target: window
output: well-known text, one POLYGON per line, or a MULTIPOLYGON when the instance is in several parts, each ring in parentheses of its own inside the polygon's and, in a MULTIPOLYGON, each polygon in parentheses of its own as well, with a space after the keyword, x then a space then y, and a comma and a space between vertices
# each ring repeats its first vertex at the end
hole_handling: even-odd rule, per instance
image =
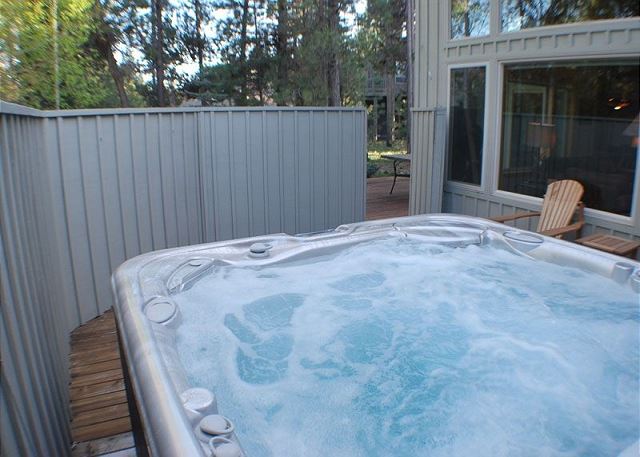
POLYGON ((450 104, 449 109, 450 115, 448 176, 450 180, 480 185, 481 180, 484 130, 485 93, 485 67, 470 67, 451 70, 450 87, 450 104))
POLYGON ((451 39, 488 35, 489 31, 489 8, 490 0, 451 0, 451 39))
POLYGON ((629 216, 631 211, 638 145, 640 58, 612 60, 593 60, 515 64, 504 66, 501 154, 499 185, 501 190, 539 197, 543 196, 548 183, 561 179, 574 179, 582 183, 585 188, 584 202, 588 207, 622 215, 629 216))
POLYGON ((636 0, 501 0, 501 30, 507 32, 534 27, 579 22, 592 20, 631 17, 640 15, 640 2, 636 0))

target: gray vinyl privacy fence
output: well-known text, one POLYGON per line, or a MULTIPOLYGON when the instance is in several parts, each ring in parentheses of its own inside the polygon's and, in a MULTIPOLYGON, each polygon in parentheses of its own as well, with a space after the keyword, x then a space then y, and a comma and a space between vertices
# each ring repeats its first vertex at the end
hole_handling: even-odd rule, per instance
POLYGON ((321 230, 364 219, 366 175, 366 119, 364 109, 295 108, 215 109, 211 108, 40 111, 0 102, 0 290, 1 294, 0 345, 2 367, 0 389, 0 438, 2 455, 64 455, 68 453, 68 338, 70 330, 108 309, 112 305, 110 273, 126 259, 151 250, 276 232, 299 233, 321 230))

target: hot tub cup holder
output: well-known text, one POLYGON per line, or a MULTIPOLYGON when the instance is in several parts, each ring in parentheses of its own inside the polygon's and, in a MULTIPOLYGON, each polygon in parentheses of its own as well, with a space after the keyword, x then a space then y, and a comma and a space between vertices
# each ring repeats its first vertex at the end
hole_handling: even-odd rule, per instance
POLYGON ((166 297, 155 297, 150 300, 147 303, 144 307, 144 314, 150 321, 157 324, 166 325, 174 324, 178 319, 179 313, 177 305, 170 299, 166 297))
POLYGON ((180 395, 184 406, 187 408, 202 412, 208 410, 215 409, 216 402, 214 394, 206 388, 194 387, 186 390, 180 395))
POLYGON ((196 425, 201 421, 203 417, 202 413, 196 410, 189 408, 185 407, 185 413, 188 420, 192 425, 196 425))
POLYGON ((209 447, 212 453, 211 456, 214 457, 241 457, 243 454, 239 444, 229 438, 222 436, 217 436, 209 439, 209 447))
POLYGON ((611 278, 618 283, 623 285, 627 281, 634 271, 635 268, 634 265, 627 262, 616 262, 614 265, 611 278))
POLYGON ((206 414, 211 413, 217 413, 217 405, 215 395, 207 389, 203 388, 195 387, 183 391, 180 395, 187 416, 190 422, 195 425, 199 423, 206 414))

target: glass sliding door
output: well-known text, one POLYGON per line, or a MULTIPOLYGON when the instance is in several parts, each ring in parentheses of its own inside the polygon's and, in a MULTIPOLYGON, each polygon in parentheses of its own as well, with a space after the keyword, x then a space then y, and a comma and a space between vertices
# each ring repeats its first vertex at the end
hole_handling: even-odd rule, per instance
POLYGON ((450 77, 449 134, 448 175, 449 180, 479 185, 481 181, 483 153, 485 102, 486 70, 484 66, 452 69, 450 77))
POLYGON ((631 214, 638 145, 638 130, 640 63, 638 58, 610 60, 592 60, 510 64, 504 66, 502 110, 502 128, 499 189, 532 196, 542 197, 549 182, 561 179, 574 179, 582 183, 585 188, 584 202, 588 207, 626 216, 631 214))

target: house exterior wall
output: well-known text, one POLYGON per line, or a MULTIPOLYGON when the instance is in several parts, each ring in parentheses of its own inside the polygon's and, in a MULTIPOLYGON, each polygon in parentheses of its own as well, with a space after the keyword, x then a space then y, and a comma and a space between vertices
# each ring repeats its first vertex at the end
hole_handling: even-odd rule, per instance
MULTIPOLYGON (((640 56, 640 18, 603 20, 527 29, 516 32, 500 32, 499 0, 491 0, 490 35, 450 40, 450 2, 445 0, 424 0, 416 2, 415 77, 414 107, 447 110, 449 99, 449 74, 451 68, 470 66, 486 66, 486 96, 482 180, 482 184, 477 186, 446 180, 442 162, 446 162, 447 141, 437 141, 437 134, 430 138, 421 138, 419 121, 414 113, 412 135, 421 139, 411 144, 416 167, 412 168, 411 202, 410 209, 412 213, 431 212, 455 212, 484 217, 508 214, 520 210, 540 210, 542 199, 498 190, 502 91, 502 67, 505 63, 584 58, 602 58, 640 56), (430 198, 440 191, 440 182, 444 182, 441 199, 430 198), (422 144, 432 145, 433 150, 426 148, 422 144)), ((586 208, 584 235, 595 232, 615 234, 640 239, 640 157, 636 162, 635 184, 631 216, 627 217, 586 208)), ((446 137, 448 119, 446 114, 434 131, 446 137)), ((518 222, 522 228, 536 228, 537 220, 518 222)))
POLYGON ((2 381, 0 385, 1 455, 64 455, 69 452, 68 377, 69 331, 112 307, 111 272, 125 260, 148 251, 234 238, 282 232, 293 234, 322 230, 364 219, 366 175, 366 114, 362 108, 282 108, 216 109, 204 108, 40 111, 0 102, 0 348, 2 359, 2 381))

